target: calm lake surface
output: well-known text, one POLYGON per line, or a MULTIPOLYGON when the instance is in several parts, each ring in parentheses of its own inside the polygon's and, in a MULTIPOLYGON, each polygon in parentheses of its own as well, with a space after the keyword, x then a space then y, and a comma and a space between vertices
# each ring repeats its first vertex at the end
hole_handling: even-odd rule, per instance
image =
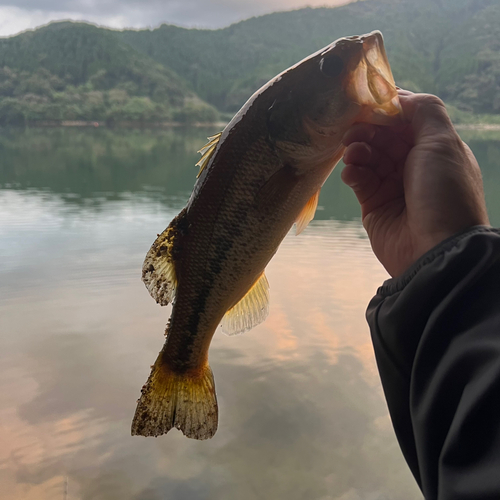
MULTIPOLYGON (((257 500, 417 500, 422 498, 404 462, 394 437, 378 376, 364 314, 367 303, 388 275, 373 256, 359 218, 359 209, 349 189, 339 181, 339 166, 323 189, 316 218, 299 238, 290 233, 267 269, 271 290, 271 312, 266 322, 244 335, 231 338, 217 332, 209 356, 216 380, 220 410, 219 430, 213 440, 201 442, 186 439, 178 430, 156 439, 130 436, 130 425, 138 396, 164 340, 163 331, 171 309, 158 307, 140 280, 142 261, 153 240, 186 203, 196 176, 197 151, 216 130, 114 131, 107 130, 31 129, 0 131, 0 498, 7 500, 257 500)), ((482 165, 492 225, 500 225, 500 133, 463 132, 482 165)))

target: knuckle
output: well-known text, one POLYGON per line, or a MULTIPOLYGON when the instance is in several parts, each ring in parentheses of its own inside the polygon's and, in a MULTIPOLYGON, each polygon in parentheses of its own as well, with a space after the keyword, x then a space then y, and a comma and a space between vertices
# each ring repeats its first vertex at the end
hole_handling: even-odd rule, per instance
POLYGON ((450 157, 457 153, 463 154, 464 150, 462 141, 451 131, 443 130, 433 135, 434 151, 439 154, 450 157))
POLYGON ((418 105, 418 110, 419 114, 423 117, 433 118, 439 121, 448 124, 451 128, 451 122, 445 105, 443 101, 438 97, 434 95, 428 94, 421 95, 421 99, 418 105))
POLYGON ((446 109, 444 102, 438 97, 434 95, 430 94, 422 94, 421 97, 421 105, 430 106, 446 109))

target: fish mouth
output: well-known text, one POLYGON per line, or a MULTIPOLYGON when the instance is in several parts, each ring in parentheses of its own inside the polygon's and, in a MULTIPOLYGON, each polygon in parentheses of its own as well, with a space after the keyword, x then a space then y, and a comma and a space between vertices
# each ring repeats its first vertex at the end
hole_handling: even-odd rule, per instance
POLYGON ((394 79, 386 53, 381 32, 375 31, 369 34, 359 37, 359 41, 362 45, 361 57, 358 64, 354 70, 350 79, 351 99, 361 105, 369 107, 380 118, 379 122, 384 122, 383 117, 392 117, 401 114, 402 112, 394 79))

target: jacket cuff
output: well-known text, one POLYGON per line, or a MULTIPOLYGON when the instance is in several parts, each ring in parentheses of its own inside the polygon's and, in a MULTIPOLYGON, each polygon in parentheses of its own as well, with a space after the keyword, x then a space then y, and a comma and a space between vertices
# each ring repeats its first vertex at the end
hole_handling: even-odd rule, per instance
POLYGON ((430 250, 422 256, 415 262, 401 275, 396 278, 392 278, 385 281, 382 286, 378 288, 377 295, 387 297, 403 290, 423 268, 433 263, 438 258, 448 253, 453 253, 458 250, 458 253, 466 241, 472 236, 479 234, 494 234, 500 236, 500 229, 479 225, 481 226, 474 226, 456 234, 445 240, 430 250))

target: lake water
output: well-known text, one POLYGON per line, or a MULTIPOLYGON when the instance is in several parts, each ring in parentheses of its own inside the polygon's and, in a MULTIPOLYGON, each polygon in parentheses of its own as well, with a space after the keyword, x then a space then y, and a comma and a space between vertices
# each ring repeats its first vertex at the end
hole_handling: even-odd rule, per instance
MULTIPOLYGON (((0 500, 268 500, 421 500, 394 438, 378 376, 364 314, 368 302, 387 274, 373 256, 359 218, 359 209, 349 189, 340 182, 338 169, 324 187, 316 218, 299 238, 290 233, 267 269, 271 290, 271 311, 266 322, 244 335, 233 337, 215 334, 210 353, 220 405, 219 431, 211 441, 196 442, 175 430, 159 438, 130 437, 130 424, 140 390, 163 343, 163 331, 171 309, 157 306, 140 280, 143 257, 156 237, 185 204, 195 180, 197 151, 214 130, 112 131, 108 130, 30 129, 0 131, 0 500)), ((492 225, 500 225, 500 135, 496 133, 463 132, 482 164, 492 225)))

